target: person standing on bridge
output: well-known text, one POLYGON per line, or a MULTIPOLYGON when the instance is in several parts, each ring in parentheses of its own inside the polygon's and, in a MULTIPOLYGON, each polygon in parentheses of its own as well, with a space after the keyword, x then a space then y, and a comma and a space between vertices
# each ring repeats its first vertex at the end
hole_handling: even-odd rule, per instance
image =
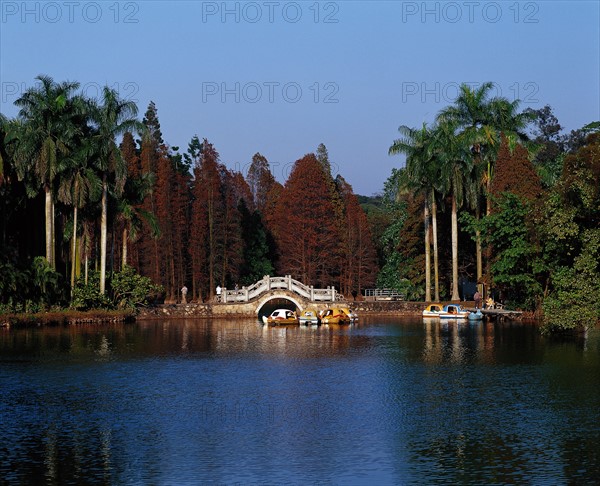
POLYGON ((220 285, 217 285, 216 290, 216 298, 217 302, 219 302, 221 301, 221 297, 222 289, 220 285))

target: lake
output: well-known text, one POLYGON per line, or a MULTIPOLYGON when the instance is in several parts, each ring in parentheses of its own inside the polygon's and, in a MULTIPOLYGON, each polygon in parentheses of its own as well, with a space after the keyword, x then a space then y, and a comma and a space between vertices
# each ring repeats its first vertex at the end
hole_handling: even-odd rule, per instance
POLYGON ((254 321, 199 320, 143 321, 122 325, 0 329, 0 485, 24 484, 283 485, 467 484, 596 484, 600 475, 600 331, 591 331, 586 338, 559 339, 541 336, 536 326, 520 323, 444 323, 419 319, 367 317, 355 326, 266 328, 254 321))

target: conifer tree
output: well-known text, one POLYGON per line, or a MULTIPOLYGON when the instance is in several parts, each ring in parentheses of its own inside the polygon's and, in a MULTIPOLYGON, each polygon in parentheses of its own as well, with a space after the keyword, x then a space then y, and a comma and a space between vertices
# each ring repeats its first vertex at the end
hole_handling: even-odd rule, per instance
POLYGON ((252 162, 247 174, 249 188, 253 198, 254 205, 259 211, 264 212, 267 203, 268 195, 271 189, 276 182, 270 170, 268 161, 264 156, 257 152, 252 158, 252 162))
POLYGON ((342 246, 341 269, 341 292, 349 296, 354 291, 360 294, 363 288, 374 285, 377 274, 377 255, 373 242, 367 217, 360 205, 357 197, 353 192, 351 185, 346 182, 341 175, 337 176, 336 183, 343 201, 345 210, 345 223, 343 235, 344 242, 342 246))
MULTIPOLYGON (((162 136, 156 108, 153 102, 150 102, 142 123, 146 126, 147 131, 141 142, 140 167, 143 174, 151 173, 156 175, 158 180, 158 170, 159 148, 162 143, 162 136)), ((155 283, 161 283, 161 277, 159 247, 158 240, 152 236, 148 229, 143 229, 139 240, 136 246, 137 251, 139 254, 139 266, 138 271, 143 275, 151 277, 155 283)), ((154 190, 146 195, 142 204, 142 208, 145 212, 157 215, 156 195, 154 190)))
POLYGON ((206 295, 212 296, 217 282, 222 286, 226 285, 223 278, 217 280, 218 274, 217 268, 219 247, 219 232, 224 216, 224 212, 219 161, 219 154, 205 138, 202 145, 202 153, 194 167, 193 202, 191 221, 190 254, 192 260, 193 284, 192 288, 196 296, 206 295))
POLYGON ((321 286, 335 284, 331 277, 335 273, 337 261, 339 234, 335 210, 331 200, 327 175, 314 154, 308 154, 295 163, 289 178, 278 200, 274 216, 274 232, 280 253, 279 273, 289 274, 309 285, 321 286))

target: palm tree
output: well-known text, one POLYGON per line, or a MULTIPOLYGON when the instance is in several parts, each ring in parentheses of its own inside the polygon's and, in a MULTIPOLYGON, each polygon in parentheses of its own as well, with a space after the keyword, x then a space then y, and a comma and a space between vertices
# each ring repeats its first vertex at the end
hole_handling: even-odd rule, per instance
POLYGON ((101 186, 101 181, 93 167, 89 166, 93 155, 92 150, 93 148, 88 139, 83 138, 79 142, 78 147, 73 156, 69 158, 68 167, 63 171, 58 190, 57 199, 65 204, 73 206, 73 229, 71 251, 71 296, 75 285, 77 250, 78 210, 83 207, 89 202, 97 199, 101 186))
POLYGON ((96 153, 96 168, 101 175, 102 182, 101 215, 100 264, 100 293, 105 294, 107 242, 107 225, 109 185, 116 196, 122 194, 126 179, 126 163, 116 142, 116 138, 128 131, 143 131, 143 125, 136 119, 138 110, 134 102, 119 99, 118 93, 108 87, 103 87, 102 104, 94 104, 92 112, 92 119, 96 130, 92 138, 96 153))
MULTIPOLYGON (((528 124, 535 116, 531 113, 518 113, 519 100, 511 102, 504 98, 490 98, 490 92, 493 88, 493 83, 487 82, 474 90, 465 84, 460 86, 459 94, 454 104, 441 110, 437 117, 438 123, 450 122, 456 125, 465 143, 471 143, 470 152, 464 152, 464 157, 473 159, 472 172, 477 195, 474 199, 476 219, 480 219, 480 198, 483 187, 486 198, 486 215, 491 213, 491 200, 489 196, 493 174, 494 165, 501 138, 503 132, 512 141, 526 141, 527 137, 524 130, 528 124)), ((479 230, 476 230, 476 246, 477 280, 481 280, 483 275, 481 237, 479 230)))
POLYGON ((424 123, 421 129, 416 129, 405 126, 398 127, 402 138, 394 140, 389 149, 389 154, 393 155, 402 153, 406 155, 406 180, 411 189, 424 195, 424 202, 423 211, 425 238, 425 276, 426 280, 425 301, 431 301, 431 278, 430 203, 433 214, 432 220, 434 225, 433 231, 434 243, 435 300, 439 300, 438 260, 437 235, 437 214, 435 198, 436 191, 439 180, 439 168, 432 150, 432 131, 424 123))
POLYGON ((160 235, 160 230, 158 220, 154 214, 143 209, 141 205, 145 198, 152 190, 155 178, 153 173, 143 173, 137 178, 128 178, 125 184, 123 193, 117 202, 117 218, 123 223, 122 242, 122 270, 127 265, 128 251, 128 241, 135 241, 143 223, 149 226, 152 237, 156 238, 160 235))
POLYGON ((462 206, 466 198, 473 200, 472 186, 467 183, 468 177, 472 170, 471 160, 468 154, 473 141, 469 137, 470 133, 457 134, 458 125, 450 122, 444 122, 436 125, 432 131, 432 143, 433 151, 441 169, 441 180, 444 185, 442 189, 443 194, 447 194, 451 197, 452 211, 451 217, 452 245, 452 293, 451 300, 459 300, 458 287, 458 227, 457 218, 458 208, 462 206))
POLYGON ((61 160, 69 155, 71 148, 71 142, 77 134, 79 127, 74 118, 79 115, 73 95, 80 85, 76 82, 55 83, 51 77, 39 75, 36 79, 40 82, 40 86, 29 88, 14 104, 20 108, 19 115, 21 123, 15 124, 15 132, 11 136, 16 139, 15 159, 20 180, 35 175, 35 184, 42 187, 45 193, 46 258, 51 267, 55 269, 54 242, 54 183, 59 171, 61 160))

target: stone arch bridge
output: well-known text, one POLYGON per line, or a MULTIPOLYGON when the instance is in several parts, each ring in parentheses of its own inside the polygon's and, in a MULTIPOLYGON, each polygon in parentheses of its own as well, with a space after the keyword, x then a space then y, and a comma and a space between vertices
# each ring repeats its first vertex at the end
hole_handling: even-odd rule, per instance
POLYGON ((275 307, 289 307, 293 304, 300 312, 308 306, 321 310, 345 301, 344 296, 337 292, 333 286, 325 289, 317 289, 312 286, 307 286, 288 275, 284 277, 275 277, 265 276, 253 285, 236 290, 223 289, 220 296, 211 302, 179 304, 165 304, 141 309, 139 317, 144 318, 195 318, 199 317, 214 318, 245 318, 258 317, 269 313, 275 307))
POLYGON ((284 277, 275 277, 265 276, 253 285, 236 290, 223 289, 221 295, 217 297, 217 301, 212 307, 213 315, 222 314, 229 314, 260 315, 263 308, 272 301, 283 300, 290 302, 300 311, 309 306, 319 309, 323 309, 336 302, 345 301, 344 297, 332 286, 325 289, 317 289, 312 286, 307 286, 288 275, 284 277))

